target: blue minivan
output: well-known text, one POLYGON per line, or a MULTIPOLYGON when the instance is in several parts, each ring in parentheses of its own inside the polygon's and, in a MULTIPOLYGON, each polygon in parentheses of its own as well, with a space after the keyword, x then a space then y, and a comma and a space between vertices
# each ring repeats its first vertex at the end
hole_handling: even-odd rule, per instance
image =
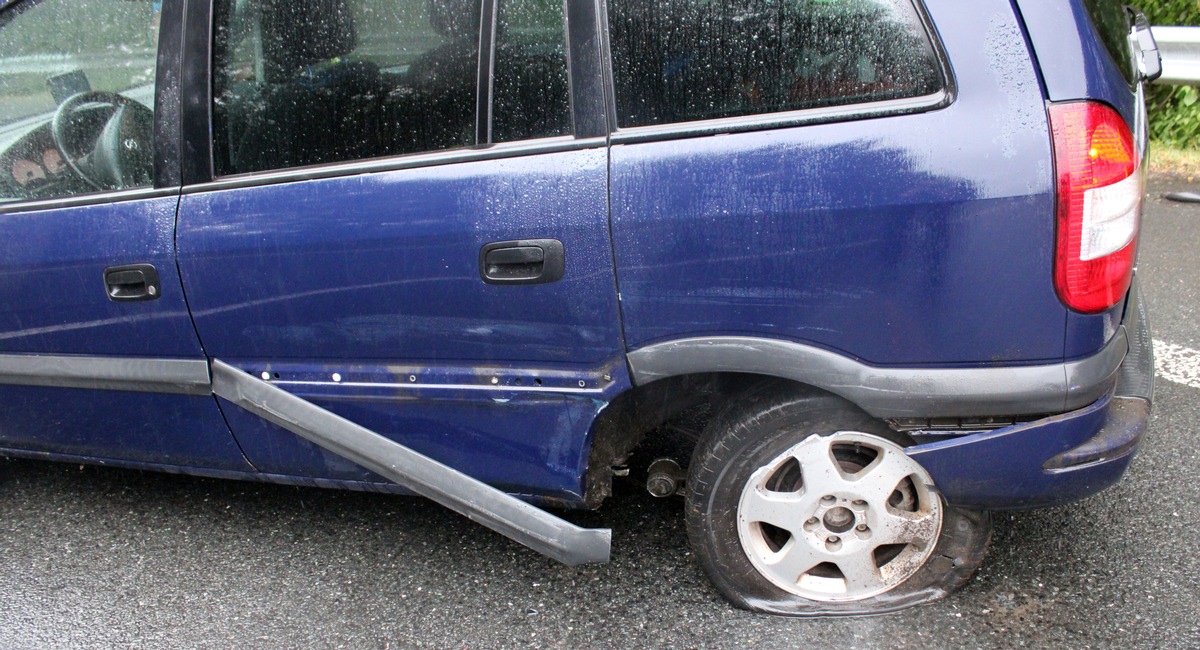
POLYGON ((1154 361, 1135 272, 1147 136, 1142 88, 1160 65, 1144 16, 1111 0, 0 0, 0 455, 212 476, 424 495, 567 565, 607 560, 611 531, 577 527, 540 507, 598 508, 620 475, 643 481, 654 496, 681 496, 694 553, 720 592, 742 608, 789 615, 872 614, 942 597, 969 579, 986 554, 991 511, 1048 506, 1086 497, 1120 480, 1149 420, 1154 361))

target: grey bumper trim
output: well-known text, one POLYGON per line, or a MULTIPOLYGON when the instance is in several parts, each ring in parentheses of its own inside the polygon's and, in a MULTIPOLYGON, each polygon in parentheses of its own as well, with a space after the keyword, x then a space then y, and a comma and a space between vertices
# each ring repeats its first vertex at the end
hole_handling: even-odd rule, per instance
POLYGON ((283 428, 512 539, 569 566, 607 562, 610 556, 611 530, 581 528, 397 443, 218 360, 212 363, 213 393, 283 428))
POLYGON ((818 387, 849 399, 875 417, 974 417, 1061 413, 1080 408, 1100 398, 1115 384, 1117 371, 1129 348, 1124 327, 1096 355, 1076 361, 1043 365, 970 368, 896 368, 871 366, 821 348, 786 341, 746 337, 692 338, 656 344, 629 352, 628 361, 635 383, 642 385, 671 376, 715 372, 734 372, 778 376, 818 387))
POLYGON ((202 359, 151 359, 80 356, 30 355, 2 354, 0 358, 0 384, 8 384, 38 386, 197 395, 211 394, 208 362, 202 359))

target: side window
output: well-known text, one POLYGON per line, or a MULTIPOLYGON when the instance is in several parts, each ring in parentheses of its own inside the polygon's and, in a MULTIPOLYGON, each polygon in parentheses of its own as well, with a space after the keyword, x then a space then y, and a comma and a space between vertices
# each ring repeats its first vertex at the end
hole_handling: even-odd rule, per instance
POLYGON ((216 0, 215 12, 214 73, 214 154, 217 174, 223 175, 469 146, 475 144, 475 128, 480 10, 480 0, 216 0))
POLYGON ((91 192, 119 190, 150 186, 153 172, 153 114, 156 52, 160 3, 147 0, 47 0, 10 7, 0 17, 0 202, 62 197, 91 192))
POLYGON ((1137 81, 1137 70, 1130 41, 1130 35, 1132 27, 1125 3, 1118 0, 1084 0, 1084 4, 1105 47, 1119 67, 1121 73, 1131 85, 1137 81))
POLYGON ((610 32, 619 127, 630 127, 769 113, 930 95, 943 89, 945 81, 925 28, 911 0, 610 0, 610 32))
POLYGON ((493 139, 498 142, 566 135, 572 133, 563 9, 563 0, 499 0, 498 11, 494 82, 493 139))

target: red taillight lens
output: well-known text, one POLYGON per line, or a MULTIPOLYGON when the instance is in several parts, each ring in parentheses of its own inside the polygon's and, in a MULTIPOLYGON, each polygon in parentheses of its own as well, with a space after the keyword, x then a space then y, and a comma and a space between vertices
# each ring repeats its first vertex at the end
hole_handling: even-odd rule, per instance
POLYGON ((1109 106, 1087 102, 1051 105, 1050 115, 1058 180, 1057 241, 1055 268, 1055 286, 1061 300, 1070 308, 1085 313, 1101 312, 1117 304, 1129 289, 1134 266, 1141 210, 1143 181, 1131 131, 1121 116, 1109 106))

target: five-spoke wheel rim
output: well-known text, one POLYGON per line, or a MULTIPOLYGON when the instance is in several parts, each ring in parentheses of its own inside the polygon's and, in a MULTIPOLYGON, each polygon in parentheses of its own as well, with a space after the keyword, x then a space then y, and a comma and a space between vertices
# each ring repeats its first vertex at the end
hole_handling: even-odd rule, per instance
POLYGON ((861 600, 889 591, 914 575, 931 556, 940 534, 943 514, 940 499, 932 489, 932 478, 900 446, 877 436, 855 432, 839 432, 826 436, 811 435, 755 471, 744 486, 738 508, 738 532, 741 544, 754 567, 773 584, 800 597, 827 602, 861 600))

